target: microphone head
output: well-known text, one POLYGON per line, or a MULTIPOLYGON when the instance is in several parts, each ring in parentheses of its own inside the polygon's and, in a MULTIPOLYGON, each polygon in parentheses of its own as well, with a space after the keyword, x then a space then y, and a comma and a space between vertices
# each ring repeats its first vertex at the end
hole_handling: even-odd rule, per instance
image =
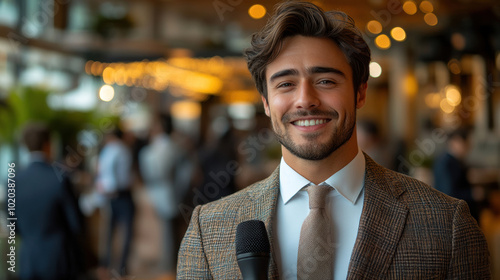
POLYGON ((249 220, 238 224, 236 232, 236 254, 257 253, 261 253, 270 254, 270 246, 265 225, 262 221, 258 220, 249 220))

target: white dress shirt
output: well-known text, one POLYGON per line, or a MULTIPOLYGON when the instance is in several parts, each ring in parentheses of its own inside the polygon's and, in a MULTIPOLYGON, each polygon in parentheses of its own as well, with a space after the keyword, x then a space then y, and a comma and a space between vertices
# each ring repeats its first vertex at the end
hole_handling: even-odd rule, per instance
MULTIPOLYGON (((331 215, 333 230, 333 240, 337 244, 334 255, 334 279, 346 279, 351 255, 357 235, 364 199, 364 187, 365 159, 362 152, 358 149, 358 153, 352 161, 321 184, 326 184, 335 188, 329 194, 326 200, 327 213, 331 215)), ((277 202, 277 211, 274 221, 273 246, 276 253, 276 260, 281 279, 296 279, 298 249, 301 226, 309 212, 309 201, 308 194, 303 188, 312 183, 293 170, 282 158, 280 166, 280 197, 277 202)))
POLYGON ((139 154, 139 167, 151 201, 161 217, 167 219, 171 219, 175 217, 178 212, 174 181, 174 174, 176 163, 178 160, 177 154, 178 148, 168 135, 164 134, 160 134, 153 138, 151 144, 143 148, 139 154))
POLYGON ((112 141, 104 146, 99 156, 98 171, 98 176, 97 180, 101 185, 104 192, 109 193, 128 189, 131 184, 131 176, 132 156, 130 151, 122 141, 112 141))

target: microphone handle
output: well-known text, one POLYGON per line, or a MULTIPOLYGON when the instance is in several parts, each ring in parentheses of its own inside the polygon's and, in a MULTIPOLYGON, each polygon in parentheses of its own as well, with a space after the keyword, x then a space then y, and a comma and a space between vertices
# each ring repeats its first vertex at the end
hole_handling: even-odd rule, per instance
POLYGON ((254 257, 249 257, 238 259, 238 263, 240 270, 242 274, 243 280, 268 280, 268 276, 269 256, 252 256, 254 257))

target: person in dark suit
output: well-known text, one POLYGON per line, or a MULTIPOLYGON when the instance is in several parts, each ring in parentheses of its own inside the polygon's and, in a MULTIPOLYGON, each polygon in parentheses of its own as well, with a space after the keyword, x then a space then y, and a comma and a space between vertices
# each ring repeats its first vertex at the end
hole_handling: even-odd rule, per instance
POLYGON ((467 202, 474 218, 478 221, 479 215, 479 211, 477 208, 477 203, 473 200, 472 193, 472 187, 467 177, 468 169, 465 160, 470 148, 467 129, 457 129, 450 132, 447 139, 447 148, 445 153, 438 157, 433 167, 434 177, 435 181, 434 184, 437 189, 442 192, 453 197, 463 200, 467 202))
POLYGON ((361 151, 357 144, 356 125, 356 111, 365 104, 371 51, 351 18, 343 12, 335 11, 325 12, 315 5, 307 2, 286 1, 280 4, 263 29, 252 37, 251 47, 245 52, 248 66, 260 93, 266 114, 270 117, 273 129, 282 147, 282 161, 270 177, 228 197, 195 208, 179 253, 176 279, 241 279, 235 252, 236 225, 247 220, 258 219, 265 223, 270 243, 269 279, 490 279, 489 256, 485 238, 469 211, 466 202, 448 196, 419 181, 382 167, 361 151), (314 236, 317 231, 326 234, 314 236))
POLYGON ((20 256, 20 278, 29 280, 38 279, 57 280, 76 279, 81 270, 79 259, 81 251, 76 242, 80 237, 82 229, 82 221, 76 200, 70 189, 70 184, 67 177, 60 177, 50 163, 51 147, 49 129, 43 123, 30 123, 24 128, 23 141, 30 152, 31 159, 29 165, 18 173, 16 177, 16 214, 19 234, 22 241, 20 256))

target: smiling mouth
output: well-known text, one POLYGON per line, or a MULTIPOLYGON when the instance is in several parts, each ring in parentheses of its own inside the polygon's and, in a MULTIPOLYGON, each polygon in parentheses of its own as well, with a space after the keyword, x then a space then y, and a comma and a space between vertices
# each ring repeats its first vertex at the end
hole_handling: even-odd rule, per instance
POLYGON ((292 124, 298 126, 302 127, 306 127, 311 126, 318 125, 326 123, 330 121, 330 119, 311 119, 307 120, 301 120, 293 121, 292 124))

